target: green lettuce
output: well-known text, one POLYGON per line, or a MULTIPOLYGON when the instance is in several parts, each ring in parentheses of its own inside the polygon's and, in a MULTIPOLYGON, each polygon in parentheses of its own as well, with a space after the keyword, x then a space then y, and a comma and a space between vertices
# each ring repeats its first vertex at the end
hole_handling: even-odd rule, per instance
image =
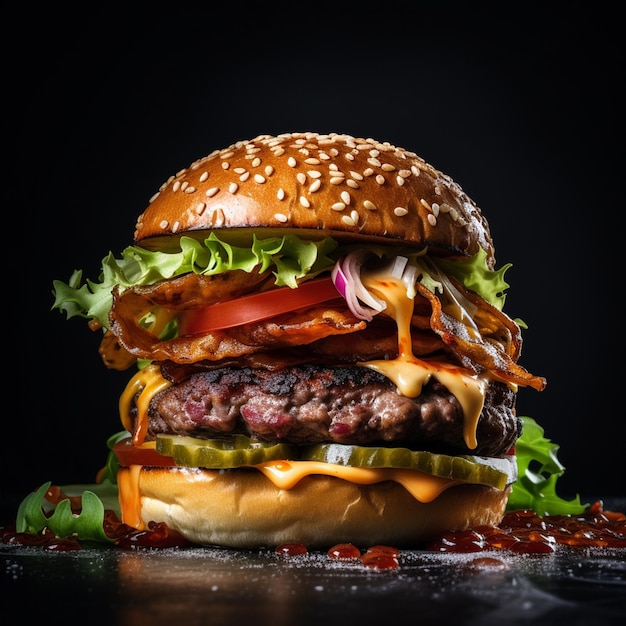
POLYGON ((75 270, 67 283, 57 280, 53 281, 53 293, 55 298, 52 308, 64 312, 68 318, 79 317, 98 320, 105 329, 109 327, 108 314, 112 304, 112 291, 117 285, 121 291, 132 286, 150 285, 162 280, 190 273, 213 275, 235 270, 264 272, 270 270, 274 273, 276 286, 297 287, 298 281, 304 278, 311 278, 325 270, 330 270, 336 261, 329 256, 337 247, 337 243, 330 237, 317 241, 304 240, 292 235, 262 239, 253 236, 252 246, 240 247, 226 243, 212 233, 203 242, 188 236, 180 237, 180 251, 172 252, 152 251, 136 246, 130 246, 123 250, 120 260, 110 253, 102 260, 102 268, 98 281, 87 280, 83 283, 82 270, 75 270))
POLYGON ((44 498, 51 482, 44 483, 36 490, 24 498, 18 508, 16 519, 16 532, 37 534, 47 528, 60 538, 75 537, 80 540, 112 544, 114 540, 107 536, 104 530, 104 522, 105 508, 117 507, 117 485, 107 480, 97 485, 67 486, 62 489, 64 495, 81 495, 81 511, 75 514, 71 509, 71 505, 68 499, 61 500, 55 507, 44 498))
POLYGON ((468 289, 478 294, 493 306, 502 311, 505 303, 505 292, 510 286, 504 279, 504 274, 513 265, 509 263, 504 265, 499 270, 490 270, 486 264, 487 253, 481 248, 477 254, 470 258, 461 262, 442 259, 436 259, 436 263, 445 273, 454 277, 458 280, 468 289))
POLYGON ((589 504, 582 504, 578 494, 571 500, 566 500, 557 495, 557 481, 565 473, 565 468, 557 457, 559 446, 544 436, 544 430, 533 418, 523 416, 523 433, 516 443, 515 447, 518 467, 518 480, 513 484, 507 507, 508 511, 530 509, 541 515, 579 514, 588 508, 589 504))

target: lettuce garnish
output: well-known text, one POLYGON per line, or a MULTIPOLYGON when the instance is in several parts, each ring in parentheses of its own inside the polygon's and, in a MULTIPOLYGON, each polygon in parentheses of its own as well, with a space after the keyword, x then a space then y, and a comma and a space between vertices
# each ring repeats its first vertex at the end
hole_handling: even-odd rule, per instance
POLYGON ((479 294, 493 306, 502 311, 506 298, 505 291, 509 288, 509 284, 504 280, 504 274, 513 265, 509 263, 504 265, 499 270, 489 270, 486 262, 487 252, 481 248, 474 256, 461 262, 442 259, 437 258, 436 263, 444 272, 460 281, 467 289, 479 294))
POLYGON ((590 505, 581 503, 578 494, 571 500, 565 500, 558 495, 556 489, 557 480, 565 473, 565 468, 559 460, 557 454, 560 446, 544 437, 544 429, 533 419, 529 417, 522 417, 523 423, 523 434, 517 441, 515 446, 518 469, 518 479, 513 485, 507 507, 508 511, 528 509, 534 510, 539 516, 582 513, 590 505))
POLYGON ((261 272, 273 270, 276 286, 296 287, 300 279, 313 277, 323 270, 332 268, 335 262, 329 255, 338 245, 331 237, 316 241, 304 240, 292 235, 262 239, 254 237, 251 247, 239 247, 226 243, 212 233, 203 242, 184 235, 180 240, 180 251, 172 252, 151 251, 137 246, 129 246, 123 252, 120 260, 110 253, 102 260, 102 270, 98 281, 87 280, 82 284, 82 270, 75 270, 67 283, 57 280, 53 282, 55 300, 52 308, 64 311, 68 319, 75 316, 97 320, 105 328, 109 328, 108 314, 111 308, 113 287, 117 286, 122 290, 134 286, 147 285, 192 272, 205 275, 213 275, 233 270, 252 271, 256 269, 261 272))
MULTIPOLYGON (((117 485, 106 481, 101 484, 90 486, 78 486, 74 489, 81 495, 81 510, 78 514, 72 511, 70 501, 66 499, 62 500, 54 507, 44 498, 51 484, 50 482, 45 483, 25 498, 18 507, 16 522, 16 531, 20 533, 31 533, 36 534, 47 528, 57 537, 64 538, 73 536, 80 540, 111 543, 115 540, 107 536, 104 530, 105 501, 112 502, 112 497, 117 494, 117 485), (45 513, 51 508, 50 514, 45 513)), ((73 491, 73 487, 64 487, 63 492, 69 495, 73 491)))

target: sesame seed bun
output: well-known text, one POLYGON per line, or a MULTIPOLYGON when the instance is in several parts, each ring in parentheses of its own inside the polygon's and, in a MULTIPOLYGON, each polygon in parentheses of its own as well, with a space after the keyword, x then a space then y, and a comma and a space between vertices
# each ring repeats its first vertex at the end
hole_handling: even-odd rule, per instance
POLYGON ((257 471, 222 471, 193 468, 172 469, 144 467, 133 481, 120 481, 122 502, 138 503, 143 520, 164 522, 193 542, 205 545, 223 545, 236 548, 274 547, 286 543, 302 543, 311 548, 328 548, 337 543, 349 542, 363 546, 385 544, 400 547, 414 547, 447 529, 463 530, 482 525, 496 525, 502 520, 510 488, 500 490, 481 485, 464 484, 448 488, 431 502, 423 503, 415 499, 400 485, 392 481, 363 485, 330 476, 311 475, 304 478, 293 488, 285 490, 279 488, 257 471))
POLYGON ((275 136, 263 135, 213 152, 170 178, 153 197, 136 224, 135 243, 151 249, 167 248, 173 235, 194 234, 200 236, 208 230, 240 229, 240 235, 248 229, 286 230, 299 229, 323 236, 330 235, 338 239, 354 238, 429 246, 431 251, 469 256, 484 248, 491 266, 494 262, 494 251, 488 225, 478 207, 451 178, 434 168, 414 153, 386 143, 337 134, 294 133, 275 136))

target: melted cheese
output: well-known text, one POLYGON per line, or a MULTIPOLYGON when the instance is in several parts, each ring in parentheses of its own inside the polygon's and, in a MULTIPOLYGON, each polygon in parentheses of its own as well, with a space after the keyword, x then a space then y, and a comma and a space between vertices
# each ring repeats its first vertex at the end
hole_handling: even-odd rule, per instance
POLYGON ((390 480, 401 484, 413 497, 421 502, 429 502, 433 500, 445 489, 459 483, 450 479, 434 476, 417 470, 394 468, 360 468, 314 461, 269 461, 254 466, 275 484, 279 489, 291 489, 304 477, 315 474, 320 475, 332 476, 358 484, 370 484, 390 480))
POLYGON ((133 434, 133 445, 140 445, 144 442, 148 425, 148 411, 150 400, 159 392, 173 384, 162 377, 159 365, 150 364, 142 370, 138 371, 128 384, 121 396, 119 402, 119 410, 121 421, 125 429, 133 434), (137 412, 137 419, 134 429, 131 417, 132 402, 136 402, 137 412))
POLYGON ((413 300, 407 294, 407 288, 401 280, 392 276, 371 276, 363 275, 363 283, 380 298, 387 303, 386 313, 394 319, 398 328, 398 355, 396 359, 367 361, 359 364, 380 372, 395 383, 400 393, 408 397, 419 397, 423 386, 433 377, 444 385, 459 401, 464 413, 464 440, 469 449, 474 449, 477 445, 476 430, 479 417, 483 407, 488 380, 484 377, 470 374, 465 370, 454 365, 441 362, 421 360, 413 355, 411 336, 411 320, 413 309, 413 300))

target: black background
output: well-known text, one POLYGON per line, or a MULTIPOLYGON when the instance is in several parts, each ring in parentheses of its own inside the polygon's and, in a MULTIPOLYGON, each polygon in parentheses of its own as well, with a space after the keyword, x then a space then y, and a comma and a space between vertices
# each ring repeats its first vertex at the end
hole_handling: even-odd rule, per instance
POLYGON ((623 495, 623 341, 618 297, 623 281, 616 255, 624 209, 621 188, 623 138, 619 94, 624 51, 613 19, 597 4, 584 10, 581 3, 563 3, 567 10, 546 15, 526 4, 524 12, 510 8, 506 15, 474 9, 396 5, 344 9, 336 4, 301 5, 297 17, 267 8, 199 9, 186 5, 147 9, 140 16, 98 8, 84 13, 26 16, 14 26, 19 30, 8 71, 8 167, 5 242, 5 438, 2 448, 2 494, 20 496, 48 480, 58 484, 91 481, 106 457, 106 437, 120 429, 116 402, 130 374, 106 370, 97 353, 99 338, 79 319, 68 321, 52 307, 52 280, 67 280, 75 268, 96 279, 102 257, 130 245, 135 221, 156 189, 169 176, 214 149, 260 134, 296 131, 338 132, 388 141, 415 151, 455 179, 477 202, 490 222, 499 264, 511 262, 506 312, 528 322, 521 362, 528 369, 549 379, 546 391, 520 390, 517 412, 534 417, 560 446, 559 457, 568 470, 558 484, 564 497, 623 495))

